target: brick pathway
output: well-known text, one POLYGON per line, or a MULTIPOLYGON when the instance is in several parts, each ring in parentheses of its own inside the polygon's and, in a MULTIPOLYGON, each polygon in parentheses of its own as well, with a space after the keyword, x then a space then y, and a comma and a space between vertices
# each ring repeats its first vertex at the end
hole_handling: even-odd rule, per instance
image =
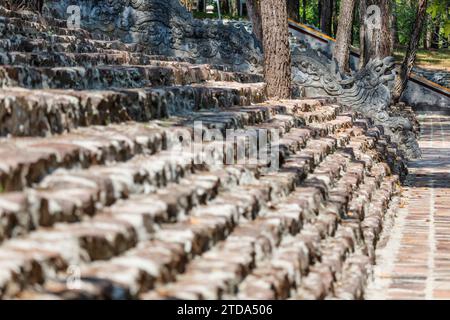
POLYGON ((374 278, 365 297, 371 299, 450 299, 450 117, 433 115, 431 116, 421 116, 422 134, 420 144, 423 151, 423 158, 409 164, 410 171, 402 201, 402 206, 397 215, 393 228, 387 231, 390 235, 385 245, 380 248, 377 253, 377 264, 374 270, 374 278))

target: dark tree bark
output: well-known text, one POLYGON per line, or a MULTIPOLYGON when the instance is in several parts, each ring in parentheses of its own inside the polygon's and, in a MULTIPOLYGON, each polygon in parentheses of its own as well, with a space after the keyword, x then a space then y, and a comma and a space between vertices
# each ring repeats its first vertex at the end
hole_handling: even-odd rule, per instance
POLYGON ((358 14, 359 14, 358 9, 355 4, 355 6, 353 14, 351 37, 351 45, 354 45, 356 40, 356 33, 357 21, 359 17, 358 14))
POLYGON ((318 26, 320 27, 322 12, 322 1, 320 0, 318 0, 318 26))
POLYGON ((440 26, 440 17, 437 17, 433 24, 432 29, 431 49, 439 49, 440 39, 439 40, 440 26))
POLYGON ((419 0, 415 22, 413 28, 411 32, 411 38, 407 49, 406 54, 402 63, 400 71, 396 79, 392 97, 395 104, 400 100, 400 98, 406 87, 408 80, 416 59, 417 51, 424 23, 426 17, 426 13, 428 1, 426 0, 419 0))
POLYGON ((223 14, 228 13, 230 13, 230 9, 229 2, 228 0, 220 0, 219 2, 221 9, 220 9, 223 14))
POLYGON ((263 37, 262 34, 262 26, 261 13, 260 0, 247 0, 247 9, 249 18, 252 23, 253 28, 253 32, 257 39, 261 42, 263 37))
POLYGON ((297 22, 301 21, 300 20, 300 0, 287 0, 287 5, 288 15, 289 19, 291 19, 297 22))
POLYGON ((424 19, 423 32, 422 39, 423 37, 423 47, 425 50, 429 48, 428 35, 429 34, 428 29, 429 29, 428 26, 429 17, 427 14, 424 19))
POLYGON ((339 21, 337 31, 335 48, 334 49, 333 55, 337 62, 339 68, 341 72, 347 72, 349 69, 349 51, 351 40, 353 13, 355 5, 355 0, 342 0, 341 5, 339 17, 339 21))
POLYGON ((360 0, 360 9, 361 29, 360 33, 361 55, 360 66, 363 67, 373 58, 383 58, 387 56, 391 56, 393 51, 392 31, 391 30, 392 17, 390 0, 360 0), (368 28, 366 22, 367 8, 372 5, 375 5, 379 7, 381 11, 380 19, 381 17, 381 29, 374 29, 368 28))
POLYGON ((332 26, 333 6, 333 0, 318 0, 322 2, 321 7, 320 28, 325 34, 332 36, 332 26))
POLYGON ((286 0, 264 0, 260 2, 263 32, 264 66, 264 72, 268 95, 270 98, 287 99, 291 98, 291 55, 289 43, 288 18, 286 0))
POLYGON ((333 35, 333 37, 336 37, 338 25, 338 20, 340 6, 338 4, 338 0, 335 0, 333 3, 333 8, 332 21, 333 31, 332 29, 333 35))

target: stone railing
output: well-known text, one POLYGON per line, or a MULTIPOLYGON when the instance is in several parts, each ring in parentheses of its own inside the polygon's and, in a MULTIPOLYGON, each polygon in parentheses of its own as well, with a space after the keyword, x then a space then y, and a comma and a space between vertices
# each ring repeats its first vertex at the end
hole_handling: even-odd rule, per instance
MULTIPOLYGON (((206 63, 228 65, 234 70, 239 71, 261 72, 262 54, 259 43, 254 36, 242 27, 215 20, 196 20, 178 0, 78 0, 74 4, 79 6, 81 14, 81 27, 88 30, 107 34, 126 42, 139 43, 146 46, 152 50, 154 54, 191 58, 200 63, 206 63)), ((66 9, 75 1, 63 0, 45 0, 44 9, 44 14, 61 19, 66 19, 69 15, 66 9)))

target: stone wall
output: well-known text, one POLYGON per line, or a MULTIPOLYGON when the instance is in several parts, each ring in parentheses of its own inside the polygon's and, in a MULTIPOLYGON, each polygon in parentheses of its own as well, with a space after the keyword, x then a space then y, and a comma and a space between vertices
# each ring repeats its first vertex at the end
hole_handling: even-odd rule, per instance
POLYGON ((230 66, 234 71, 261 72, 262 53, 259 43, 253 35, 246 31, 244 27, 222 21, 194 19, 190 13, 176 0, 80 0, 76 1, 64 0, 45 0, 44 14, 61 19, 67 19, 70 15, 67 11, 68 6, 76 4, 81 8, 81 27, 91 31, 108 35, 129 43, 138 43, 147 46, 153 54, 192 58, 199 63, 221 64, 230 66))

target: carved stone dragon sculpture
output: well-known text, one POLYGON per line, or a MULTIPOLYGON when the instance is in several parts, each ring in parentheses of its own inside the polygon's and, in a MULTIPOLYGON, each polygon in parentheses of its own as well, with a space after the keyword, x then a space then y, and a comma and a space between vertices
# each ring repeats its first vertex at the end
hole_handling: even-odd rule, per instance
POLYGON ((390 110, 391 102, 391 88, 392 82, 395 78, 395 58, 389 57, 382 59, 373 59, 362 69, 347 76, 340 73, 334 61, 330 61, 325 55, 321 55, 305 45, 301 46, 294 45, 292 57, 294 83, 302 88, 307 96, 328 96, 335 97, 339 103, 373 119, 375 124, 383 126, 385 133, 389 134, 394 142, 403 150, 408 158, 419 158, 421 154, 417 141, 417 133, 414 125, 406 114, 401 116, 394 115, 390 110))

